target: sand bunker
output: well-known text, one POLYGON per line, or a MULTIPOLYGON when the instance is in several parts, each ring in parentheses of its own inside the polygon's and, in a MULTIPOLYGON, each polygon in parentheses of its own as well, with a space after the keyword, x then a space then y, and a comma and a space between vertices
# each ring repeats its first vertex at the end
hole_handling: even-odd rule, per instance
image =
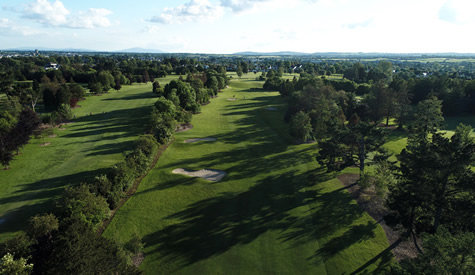
POLYGON ((234 98, 229 98, 226 100, 231 101, 235 101, 238 99, 234 98))
POLYGON ((213 137, 207 137, 205 138, 194 138, 185 140, 184 143, 192 143, 200 141, 216 141, 217 139, 213 137))
POLYGON ((267 107, 266 110, 271 111, 277 111, 278 109, 274 107, 267 107))
POLYGON ((207 180, 216 182, 221 180, 226 174, 227 173, 221 170, 209 169, 203 169, 196 171, 181 168, 177 168, 172 171, 172 173, 177 174, 181 174, 186 175, 192 177, 199 177, 207 180))

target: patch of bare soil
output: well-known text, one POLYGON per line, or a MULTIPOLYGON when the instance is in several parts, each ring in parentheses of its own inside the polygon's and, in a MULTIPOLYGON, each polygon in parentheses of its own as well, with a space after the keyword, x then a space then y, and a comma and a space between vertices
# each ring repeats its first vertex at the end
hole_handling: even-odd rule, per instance
POLYGON ((384 201, 376 195, 374 188, 369 188, 365 190, 361 189, 357 182, 359 179, 359 174, 344 173, 336 177, 345 187, 352 196, 357 202, 359 206, 381 225, 384 230, 391 247, 393 247, 391 251, 397 261, 407 258, 414 258, 418 255, 418 251, 413 242, 412 239, 402 237, 400 232, 388 226, 384 220, 384 216, 389 212, 384 205, 384 201))
POLYGON ((51 144, 50 142, 47 142, 39 145, 42 147, 43 147, 47 146, 51 144))
POLYGON ((140 265, 143 261, 145 257, 144 253, 143 252, 139 252, 139 253, 133 256, 132 257, 132 263, 137 267, 141 266, 140 265))
POLYGON ((57 130, 63 131, 67 130, 67 128, 60 128, 57 130))
POLYGON ((235 101, 238 99, 234 98, 229 98, 226 100, 231 101, 235 101))
POLYGON ((178 126, 176 130, 174 131, 177 132, 181 132, 189 130, 193 128, 193 125, 189 124, 186 124, 178 126))
POLYGON ((58 137, 57 136, 56 134, 55 134, 47 136, 50 138, 58 137))

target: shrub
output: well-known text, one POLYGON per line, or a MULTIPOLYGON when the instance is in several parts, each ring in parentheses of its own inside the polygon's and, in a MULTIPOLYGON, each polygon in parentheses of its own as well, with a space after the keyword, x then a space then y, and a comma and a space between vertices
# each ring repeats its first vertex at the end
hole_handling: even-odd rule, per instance
POLYGON ((152 135, 141 135, 134 143, 134 151, 139 150, 143 152, 147 157, 152 158, 156 153, 158 149, 159 145, 156 140, 152 135))
POLYGON ((125 191, 129 189, 133 182, 135 177, 134 178, 133 172, 129 170, 131 169, 126 165, 125 161, 115 165, 111 167, 110 171, 108 172, 107 177, 110 181, 114 187, 114 188, 118 190, 125 191))
POLYGON ((76 187, 66 187, 62 197, 58 204, 59 211, 63 216, 63 218, 82 222, 88 225, 95 231, 100 225, 110 214, 109 208, 105 198, 102 197, 90 192, 88 184, 82 184, 76 187))
POLYGON ((138 151, 134 151, 126 156, 126 163, 133 173, 135 177, 137 177, 143 174, 146 170, 150 162, 150 159, 140 150, 136 150, 138 151))

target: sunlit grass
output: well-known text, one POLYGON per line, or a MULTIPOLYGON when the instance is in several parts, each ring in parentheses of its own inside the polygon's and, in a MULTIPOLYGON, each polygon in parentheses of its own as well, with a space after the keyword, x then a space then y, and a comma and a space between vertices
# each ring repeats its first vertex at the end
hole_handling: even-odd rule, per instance
POLYGON ((277 92, 265 92, 260 89, 264 83, 244 74, 240 81, 234 76, 229 88, 203 108, 201 113, 193 117, 193 130, 177 133, 175 141, 162 156, 157 165, 143 181, 137 192, 117 213, 104 234, 125 243, 136 233, 144 239, 146 258, 140 268, 148 274, 257 274, 334 274, 349 273, 360 268, 370 271, 381 267, 391 260, 389 254, 382 253, 389 245, 381 227, 359 208, 340 182, 320 168, 315 159, 317 144, 294 145, 283 119, 285 105, 277 92), (215 183, 170 173, 174 168, 184 168, 196 170, 207 168, 225 170, 228 174, 222 181, 215 183), (216 142, 183 143, 187 138, 216 137, 216 142))

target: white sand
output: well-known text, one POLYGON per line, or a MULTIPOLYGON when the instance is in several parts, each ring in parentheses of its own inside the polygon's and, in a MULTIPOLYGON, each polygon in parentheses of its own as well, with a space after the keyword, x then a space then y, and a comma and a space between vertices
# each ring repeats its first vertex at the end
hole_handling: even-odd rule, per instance
POLYGON ((277 108, 273 107, 267 107, 266 110, 273 111, 279 110, 277 108))
POLYGON ((205 138, 194 138, 185 140, 184 143, 192 143, 200 141, 216 141, 217 139, 213 137, 207 137, 205 138))
POLYGON ((177 168, 172 171, 172 173, 177 174, 181 174, 186 175, 192 177, 199 177, 207 180, 216 182, 221 180, 226 174, 227 173, 221 170, 209 169, 203 169, 196 171, 181 168, 177 168))

